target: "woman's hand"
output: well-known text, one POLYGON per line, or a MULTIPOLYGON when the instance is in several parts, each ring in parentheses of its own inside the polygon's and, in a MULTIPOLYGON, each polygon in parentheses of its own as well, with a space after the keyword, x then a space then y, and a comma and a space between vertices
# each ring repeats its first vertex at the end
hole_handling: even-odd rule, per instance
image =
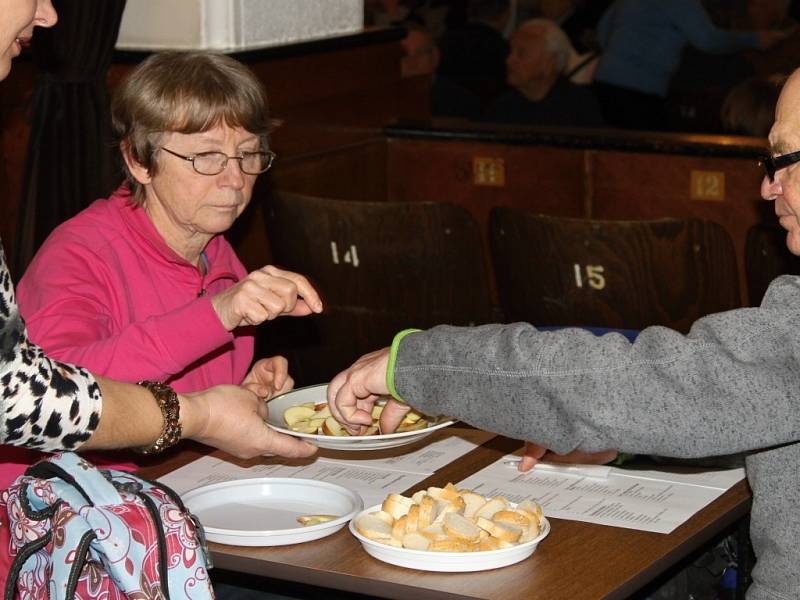
POLYGON ((187 394, 179 394, 181 410, 181 422, 184 437, 221 449, 239 458, 276 455, 290 458, 310 456, 316 452, 316 447, 297 438, 279 433, 267 426, 265 420, 268 415, 267 404, 252 392, 240 386, 225 385, 211 388, 202 392, 187 394))
POLYGON ((257 325, 265 321, 272 320, 282 315, 297 316, 304 316, 322 311, 322 302, 317 292, 304 276, 269 265, 250 273, 231 287, 217 294, 211 298, 212 305, 226 330, 230 331, 242 325, 257 325))
POLYGON ((254 393, 263 401, 293 389, 294 382, 288 372, 288 361, 280 355, 259 360, 255 363, 241 385, 254 393))

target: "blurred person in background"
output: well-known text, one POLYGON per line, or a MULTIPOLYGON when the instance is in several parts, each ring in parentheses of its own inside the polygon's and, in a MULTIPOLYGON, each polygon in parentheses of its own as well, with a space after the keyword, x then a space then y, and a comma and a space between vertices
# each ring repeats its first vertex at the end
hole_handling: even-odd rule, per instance
MULTIPOLYGON (((483 120, 495 122, 568 127, 602 127, 604 123, 597 103, 589 86, 576 84, 569 80, 570 65, 581 62, 565 34, 554 21, 546 19, 533 19, 525 22, 516 30, 511 39, 511 51, 507 59, 507 81, 510 87, 491 102, 483 120)), ((572 67, 572 75, 577 76, 580 70, 572 67)))
POLYGON ((597 49, 595 29, 600 18, 613 0, 519 0, 517 4, 517 22, 521 23, 532 18, 546 18, 556 21, 569 38, 572 44, 580 54, 597 49))
POLYGON ((781 88, 786 78, 785 75, 778 74, 767 77, 751 77, 732 88, 725 98, 721 111, 721 120, 724 133, 760 137, 766 137, 774 120, 774 113, 781 88))
POLYGON ((768 78, 772 73, 791 73, 800 63, 800 25, 796 17, 792 16, 790 12, 792 2, 788 0, 747 0, 744 13, 734 25, 737 29, 754 28, 788 33, 787 37, 771 48, 763 52, 752 51, 744 53, 744 58, 752 68, 755 75, 768 78))
POLYGON ((715 26, 699 0, 616 0, 604 14, 598 26, 598 39, 602 52, 595 76, 595 88, 606 120, 610 125, 623 128, 656 130, 668 128, 664 102, 673 76, 679 65, 682 51, 689 44, 705 52, 724 54, 753 48, 768 49, 787 37, 791 32, 766 30, 754 31, 726 31, 715 26))
POLYGON ((468 21, 465 25, 447 30, 439 40, 440 60, 437 75, 448 92, 434 95, 432 108, 434 116, 448 116, 468 118, 479 118, 482 111, 489 101, 506 87, 506 71, 505 62, 510 46, 502 34, 511 17, 510 0, 470 0, 468 7, 468 21))
POLYGON ((406 34, 401 43, 404 52, 401 62, 401 76, 404 78, 422 75, 433 75, 436 71, 440 58, 438 48, 433 36, 424 25, 410 21, 403 24, 406 29, 406 34))

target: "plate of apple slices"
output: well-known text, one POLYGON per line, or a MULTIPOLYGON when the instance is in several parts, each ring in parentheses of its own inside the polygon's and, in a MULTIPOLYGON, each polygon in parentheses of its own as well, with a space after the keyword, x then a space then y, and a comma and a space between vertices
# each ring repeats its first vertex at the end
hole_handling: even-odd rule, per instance
POLYGON ((333 416, 327 403, 327 384, 320 384, 294 390, 271 399, 268 403, 269 413, 267 424, 275 430, 297 437, 312 440, 321 448, 355 451, 389 448, 413 443, 437 430, 451 425, 454 421, 445 417, 431 417, 417 412, 412 409, 395 432, 386 434, 380 433, 379 418, 385 402, 378 402, 373 409, 373 422, 363 435, 351 435, 333 416))

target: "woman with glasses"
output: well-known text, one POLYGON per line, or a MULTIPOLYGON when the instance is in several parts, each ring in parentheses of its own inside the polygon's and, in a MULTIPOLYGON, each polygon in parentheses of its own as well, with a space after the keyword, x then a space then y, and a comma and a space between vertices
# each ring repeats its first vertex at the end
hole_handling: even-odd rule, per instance
POLYGON ((304 276, 267 266, 248 274, 223 235, 248 206, 257 176, 270 168, 274 158, 267 141, 271 125, 263 86, 247 68, 227 56, 200 52, 174 53, 154 54, 135 69, 115 91, 112 103, 113 126, 126 166, 127 181, 107 199, 99 200, 52 232, 35 257, 18 286, 19 304, 32 338, 55 357, 83 365, 97 373, 127 381, 151 380, 166 381, 177 391, 192 391, 219 384, 244 384, 263 398, 292 387, 284 357, 263 358, 250 368, 254 350, 253 326, 282 315, 300 316, 322 311, 321 299, 304 276))
MULTIPOLYGON (((162 450, 183 438, 189 438, 221 448, 234 455, 247 458, 263 454, 279 454, 285 456, 307 456, 316 451, 314 447, 264 427, 265 405, 256 395, 240 387, 220 386, 192 394, 173 393, 167 385, 140 386, 117 382, 91 373, 84 368, 54 360, 29 340, 15 300, 14 288, 0 243, 0 383, 0 490, 6 487, 41 455, 31 449, 50 451, 139 447, 147 451, 162 450)), ((34 27, 53 27, 58 17, 49 0, 0 0, 0 81, 10 72, 12 61, 30 41, 34 27)), ((0 531, 8 521, 0 517, 0 531)))

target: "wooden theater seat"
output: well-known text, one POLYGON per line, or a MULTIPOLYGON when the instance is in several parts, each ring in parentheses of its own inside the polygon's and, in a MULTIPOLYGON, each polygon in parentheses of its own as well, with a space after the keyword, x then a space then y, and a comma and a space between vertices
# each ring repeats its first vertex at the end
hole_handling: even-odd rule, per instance
POLYGON ((639 329, 652 325, 663 325, 687 332, 693 321, 707 314, 741 306, 734 249, 729 236, 721 226, 712 222, 693 219, 672 219, 637 221, 605 221, 544 216, 514 208, 498 207, 492 210, 490 221, 492 251, 500 301, 508 321, 529 321, 536 325, 578 325, 632 329, 639 329))
POLYGON ((276 192, 270 199, 265 211, 267 232, 275 264, 305 274, 315 283, 323 298, 325 309, 322 316, 300 319, 280 319, 281 336, 291 341, 290 370, 300 384, 326 381, 362 354, 388 345, 397 331, 410 327, 424 328, 443 323, 466 325, 491 321, 492 312, 481 237, 476 223, 465 209, 445 203, 431 203, 347 201, 276 192))

